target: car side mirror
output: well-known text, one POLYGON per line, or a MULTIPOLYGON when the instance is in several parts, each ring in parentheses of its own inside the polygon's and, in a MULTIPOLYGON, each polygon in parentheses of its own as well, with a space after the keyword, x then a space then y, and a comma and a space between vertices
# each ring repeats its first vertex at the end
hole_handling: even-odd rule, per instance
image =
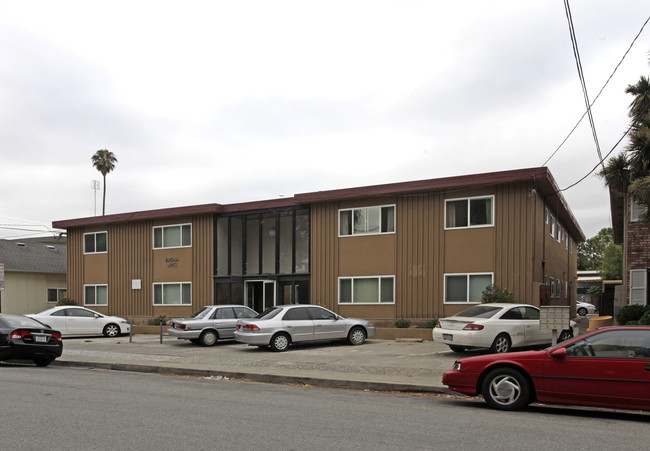
POLYGON ((561 347, 555 349, 550 352, 550 356, 554 358, 565 358, 567 355, 567 351, 565 347, 561 347))
POLYGON ((99 315, 95 313, 93 316, 95 317, 93 318, 100 318, 100 316, 99 315))

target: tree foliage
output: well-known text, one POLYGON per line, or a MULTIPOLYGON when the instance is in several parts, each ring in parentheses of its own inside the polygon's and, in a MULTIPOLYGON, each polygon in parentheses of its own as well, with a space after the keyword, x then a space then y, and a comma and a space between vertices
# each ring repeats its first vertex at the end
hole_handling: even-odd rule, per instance
POLYGON ((611 228, 603 228, 593 237, 578 245, 578 270, 601 270, 605 249, 611 244, 613 244, 613 233, 611 228))
MULTIPOLYGON (((629 108, 628 114, 631 119, 631 123, 629 135, 629 142, 624 152, 611 158, 603 169, 598 175, 602 177, 609 188, 620 193, 630 193, 631 197, 638 203, 646 206, 650 204, 650 79, 642 75, 636 84, 628 85, 625 92, 634 96, 629 108)), ((646 215, 645 220, 650 220, 650 215, 646 215)))
POLYGON ((603 280, 622 280, 622 265, 623 255, 622 246, 611 243, 605 248, 603 255, 600 273, 603 280))
POLYGON ((105 215, 106 189, 106 175, 114 169, 117 162, 117 159, 114 154, 106 149, 101 149, 96 151, 91 158, 92 163, 95 168, 102 174, 103 178, 103 194, 102 211, 102 215, 105 215))

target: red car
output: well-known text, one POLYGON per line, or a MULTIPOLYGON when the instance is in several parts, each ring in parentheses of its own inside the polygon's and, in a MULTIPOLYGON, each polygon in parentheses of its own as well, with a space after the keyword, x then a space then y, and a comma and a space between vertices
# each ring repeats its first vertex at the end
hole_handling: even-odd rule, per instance
POLYGON ((472 396, 482 395, 490 407, 502 410, 518 410, 534 402, 570 404, 644 410, 650 410, 650 326, 618 326, 602 328, 544 350, 502 354, 494 354, 464 358, 456 361, 452 370, 444 373, 442 382, 452 390, 472 396))

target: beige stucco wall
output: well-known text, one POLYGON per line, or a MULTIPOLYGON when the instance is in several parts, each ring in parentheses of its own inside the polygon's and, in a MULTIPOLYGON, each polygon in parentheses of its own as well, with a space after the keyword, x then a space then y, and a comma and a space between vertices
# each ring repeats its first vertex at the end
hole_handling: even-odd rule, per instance
POLYGON ((66 274, 53 274, 21 272, 5 271, 5 289, 1 294, 1 312, 19 314, 36 313, 56 305, 47 301, 47 288, 66 288, 66 274))

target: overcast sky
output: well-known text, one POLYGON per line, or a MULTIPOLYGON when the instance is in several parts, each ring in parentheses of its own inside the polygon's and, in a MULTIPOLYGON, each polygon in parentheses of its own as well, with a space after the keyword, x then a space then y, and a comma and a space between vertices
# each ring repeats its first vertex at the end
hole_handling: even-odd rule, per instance
MULTIPOLYGON (((106 148, 118 157, 116 169, 107 176, 106 214, 202 204, 254 201, 315 191, 542 166, 565 138, 586 109, 561 0, 371 1, 110 1, 0 1, 0 238, 27 237, 51 227, 52 221, 101 215, 101 193, 91 190, 91 180, 102 180, 89 159, 96 150, 106 148)), ((571 0, 571 9, 588 91, 593 100, 650 14, 648 0, 571 0)), ((594 106, 593 114, 602 154, 607 154, 627 129, 630 97, 624 88, 649 73, 650 29, 648 25, 594 106)), ((547 165, 562 189, 576 182, 599 162, 589 123, 585 120, 547 165)), ((608 194, 599 178, 592 176, 563 194, 587 237, 610 225, 608 194)))

